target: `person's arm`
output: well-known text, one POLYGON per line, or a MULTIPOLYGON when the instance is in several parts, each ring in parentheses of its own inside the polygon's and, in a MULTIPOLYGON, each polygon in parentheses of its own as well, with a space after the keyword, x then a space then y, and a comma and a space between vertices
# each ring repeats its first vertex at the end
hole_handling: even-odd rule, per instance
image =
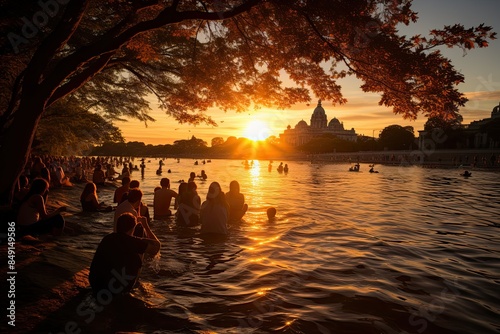
POLYGON ((156 236, 152 231, 149 226, 146 219, 143 219, 141 223, 144 229, 146 239, 145 240, 148 244, 145 253, 146 253, 152 256, 156 255, 159 251, 161 246, 160 242, 156 236))
POLYGON ((46 210, 45 203, 43 197, 40 195, 36 196, 34 196, 33 201, 34 201, 34 205, 39 213, 40 217, 40 219, 45 219, 53 216, 60 213, 61 212, 66 211, 66 207, 60 207, 51 213, 49 214, 46 210))

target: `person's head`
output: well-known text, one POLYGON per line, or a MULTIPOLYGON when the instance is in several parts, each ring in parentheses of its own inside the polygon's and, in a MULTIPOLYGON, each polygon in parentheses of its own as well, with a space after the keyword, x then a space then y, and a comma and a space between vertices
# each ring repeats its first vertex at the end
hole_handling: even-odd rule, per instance
POLYGON ((140 182, 137 180, 132 180, 130 183, 130 188, 139 188, 140 186, 140 182))
POLYGON ((190 181, 189 183, 188 181, 187 189, 190 191, 196 191, 197 189, 197 185, 194 181, 190 181))
POLYGON ((122 178, 122 185, 125 186, 129 185, 131 181, 129 177, 126 176, 122 178))
POLYGON ((132 235, 134 230, 137 223, 136 218, 133 214, 127 212, 122 214, 118 217, 117 222, 116 231, 119 233, 123 233, 127 234, 132 235))
MULTIPOLYGON (((32 183, 30 187, 29 194, 30 195, 36 194, 39 195, 44 195, 47 191, 49 187, 48 183, 45 179, 41 178, 36 178, 32 183)), ((25 197, 29 199, 29 196, 25 197)))
POLYGON ((170 188, 170 180, 167 178, 162 178, 160 182, 161 187, 166 188, 170 188))
POLYGON ((272 207, 271 207, 267 209, 267 215, 268 219, 272 219, 275 218, 277 212, 276 208, 272 207))
POLYGON ((155 192, 162 189, 162 187, 158 186, 154 188, 154 192, 155 192))
POLYGON ((181 182, 179 185, 178 190, 178 194, 180 195, 187 191, 188 189, 188 183, 184 182, 181 182))
POLYGON ((234 180, 230 182, 229 188, 230 192, 235 193, 239 193, 240 191, 240 186, 238 182, 239 181, 234 180))
POLYGON ((101 166, 102 168, 101 164, 96 164, 95 170, 101 170, 101 166))
POLYGON ((132 204, 134 208, 138 207, 138 206, 142 199, 143 194, 141 190, 137 188, 133 188, 129 190, 127 200, 132 204))
POLYGON ((196 176, 195 172, 191 172, 190 174, 190 178, 193 178, 193 180, 196 176))
POLYGON ((209 187, 207 195, 207 200, 213 200, 220 196, 222 194, 223 194, 220 184, 217 182, 212 182, 209 187))
POLYGON ((88 182, 85 186, 82 192, 81 199, 85 199, 88 195, 93 193, 96 194, 96 185, 92 182, 88 182))

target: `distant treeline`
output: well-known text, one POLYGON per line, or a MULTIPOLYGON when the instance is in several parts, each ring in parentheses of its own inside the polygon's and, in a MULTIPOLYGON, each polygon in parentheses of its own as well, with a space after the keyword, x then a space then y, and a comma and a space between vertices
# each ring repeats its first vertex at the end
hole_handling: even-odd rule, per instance
MULTIPOLYGON (((206 142, 193 136, 190 140, 180 140, 176 141, 172 144, 158 145, 147 144, 135 141, 126 143, 122 142, 107 142, 99 146, 94 147, 88 154, 98 156, 131 156, 142 157, 146 156, 155 157, 177 156, 190 157, 209 157, 232 158, 258 158, 265 159, 281 155, 283 150, 275 143, 270 140, 257 142, 244 138, 229 137, 226 141, 214 142, 212 139, 212 145, 210 148, 206 142)), ((292 151, 288 150, 289 154, 292 151)))
POLYGON ((358 138, 357 142, 346 141, 330 135, 315 138, 306 144, 296 147, 280 143, 275 137, 271 137, 264 141, 254 141, 244 138, 229 137, 226 141, 219 137, 212 140, 212 146, 208 146, 206 142, 193 136, 190 140, 178 140, 172 144, 158 145, 146 144, 142 142, 107 142, 99 146, 94 147, 88 154, 98 156, 133 156, 142 157, 146 156, 157 157, 175 156, 182 157, 210 157, 248 159, 252 158, 271 159, 286 156, 298 156, 310 154, 338 152, 380 151, 380 143, 372 138, 358 138))

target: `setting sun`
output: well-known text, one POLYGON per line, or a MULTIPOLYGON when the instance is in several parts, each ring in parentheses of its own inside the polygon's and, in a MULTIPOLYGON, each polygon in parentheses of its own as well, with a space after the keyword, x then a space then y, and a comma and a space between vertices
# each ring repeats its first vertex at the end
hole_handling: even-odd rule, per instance
POLYGON ((244 137, 255 141, 260 140, 265 140, 271 135, 270 130, 266 123, 262 121, 258 120, 253 120, 248 123, 248 124, 243 134, 244 137))

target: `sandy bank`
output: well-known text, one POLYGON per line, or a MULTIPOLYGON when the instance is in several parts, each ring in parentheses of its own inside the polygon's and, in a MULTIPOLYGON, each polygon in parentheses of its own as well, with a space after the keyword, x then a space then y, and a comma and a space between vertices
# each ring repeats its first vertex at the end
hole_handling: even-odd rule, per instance
MULTIPOLYGON (((64 243, 68 236, 80 235, 83 228, 80 224, 80 219, 74 214, 81 211, 77 204, 83 185, 76 185, 70 188, 51 190, 47 206, 49 211, 60 206, 65 206, 69 209, 64 214, 66 221, 66 228, 63 235, 59 237, 48 235, 36 238, 26 237, 15 241, 15 296, 13 299, 16 307, 15 316, 15 328, 3 320, 0 326, 0 332, 9 333, 24 333, 32 331, 46 331, 52 327, 43 324, 53 324, 67 318, 65 312, 74 313, 76 309, 68 307, 89 292, 87 276, 91 257, 87 254, 65 246, 64 243)), ((7 261, 2 261, 0 275, 0 280, 5 283, 7 278, 13 276, 6 273, 13 271, 7 266, 7 261)), ((8 245, 4 243, 0 247, 0 253, 3 259, 8 259, 8 245)), ((8 292, 6 286, 1 293, 6 296, 8 292)))

